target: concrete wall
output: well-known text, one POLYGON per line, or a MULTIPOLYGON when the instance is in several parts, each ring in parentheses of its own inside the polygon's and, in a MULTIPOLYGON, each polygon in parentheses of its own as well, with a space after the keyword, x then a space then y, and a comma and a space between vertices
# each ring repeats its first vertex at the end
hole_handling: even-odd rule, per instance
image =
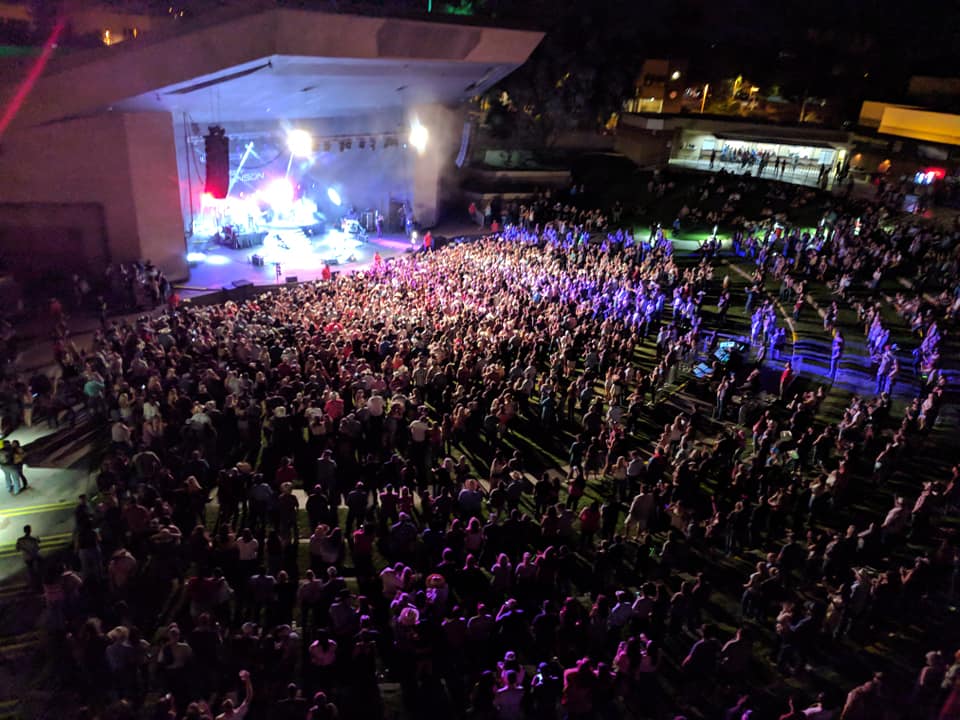
POLYGON ((187 277, 184 235, 181 225, 181 213, 179 183, 174 137, 174 125, 170 115, 159 113, 122 114, 128 152, 129 175, 137 232, 135 245, 124 248, 125 253, 136 252, 136 258, 150 260, 175 280, 187 277))
POLYGON ((61 252, 50 261, 67 269, 85 264, 96 266, 106 259, 113 262, 150 258, 173 278, 184 277, 185 267, 171 123, 169 116, 128 116, 120 114, 104 114, 20 130, 5 137, 0 162, 0 198, 4 203, 102 206, 107 239, 107 258, 80 240, 61 248, 61 252))
MULTIPOLYGON (((100 204, 104 209, 104 220, 111 243, 111 260, 125 259, 123 245, 137 236, 137 225, 133 205, 124 124, 121 115, 105 115, 97 118, 83 118, 19 131, 6 135, 0 162, 0 198, 9 203, 100 204)), ((63 263, 75 262, 84 251, 83 247, 66 247, 63 254, 63 263)))
POLYGON ((458 150, 465 116, 462 110, 453 110, 437 105, 414 107, 413 114, 428 128, 429 140, 424 154, 416 155, 413 164, 413 210, 415 219, 424 227, 434 226, 438 219, 438 211, 441 204, 441 183, 446 179, 449 186, 453 172, 453 161, 458 150))
POLYGON ((76 272, 91 271, 95 272, 102 268, 109 254, 103 205, 91 204, 32 203, 28 204, 0 203, 0 257, 7 268, 21 281, 31 282, 44 277, 51 271, 64 277, 76 272))
POLYGON ((621 125, 617 131, 615 147, 616 151, 624 155, 641 167, 665 165, 671 156, 671 150, 674 143, 674 131, 662 129, 644 129, 628 125, 621 125))
POLYGON ((571 180, 570 170, 528 170, 520 168, 516 169, 492 170, 470 168, 461 173, 467 181, 474 181, 494 188, 498 185, 513 185, 522 184, 532 186, 555 187, 569 187, 571 180))
POLYGON ((715 138, 712 133, 706 133, 695 131, 686 131, 681 131, 678 141, 673 148, 671 159, 688 160, 698 160, 700 157, 704 141, 715 138))

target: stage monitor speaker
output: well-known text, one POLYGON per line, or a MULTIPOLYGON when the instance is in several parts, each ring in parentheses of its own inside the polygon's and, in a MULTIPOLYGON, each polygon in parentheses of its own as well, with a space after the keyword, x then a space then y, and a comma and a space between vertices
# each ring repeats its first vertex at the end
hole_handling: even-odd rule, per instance
POLYGON ((298 281, 298 277, 296 276, 286 276, 285 280, 287 284, 288 283, 297 283, 298 281))
POLYGON ((229 140, 223 128, 218 126, 210 126, 207 134, 204 138, 205 143, 206 173, 205 192, 217 199, 222 199, 226 197, 229 191, 230 173, 229 148, 229 140))
POLYGON ((253 285, 253 282, 247 279, 240 279, 232 282, 232 286, 235 288, 239 288, 251 286, 253 285))
POLYGON ((258 254, 253 254, 251 257, 251 264, 256 267, 264 267, 265 263, 264 258, 258 254))

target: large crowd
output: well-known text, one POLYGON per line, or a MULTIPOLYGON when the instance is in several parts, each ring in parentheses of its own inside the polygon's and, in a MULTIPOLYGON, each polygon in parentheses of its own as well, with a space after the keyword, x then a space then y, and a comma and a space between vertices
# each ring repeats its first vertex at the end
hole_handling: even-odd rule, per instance
MULTIPOLYGON (((936 599, 953 593, 960 554, 936 520, 960 506, 960 472, 922 480, 909 469, 929 449, 946 390, 939 348, 960 296, 955 236, 888 213, 878 203, 831 203, 819 227, 804 231, 775 216, 735 224, 733 264, 749 277, 742 298, 721 263, 732 255, 716 234, 692 257, 677 257, 668 227, 638 234, 616 229, 607 215, 544 202, 503 214, 503 233, 393 260, 369 270, 267 293, 242 303, 180 307, 127 322, 105 322, 89 348, 76 348, 63 328, 55 382, 34 381, 58 421, 72 422, 74 399, 110 426, 110 446, 97 477, 97 494, 77 503, 74 552, 67 560, 43 557, 43 541, 20 544, 31 580, 42 593, 55 674, 83 705, 79 718, 274 719, 381 718, 401 705, 411 716, 491 719, 661 717, 951 720, 960 716, 960 660, 946 637, 903 661, 919 670, 912 688, 880 671, 837 693, 816 672, 838 656, 936 616, 936 599), (842 326, 837 312, 825 311, 823 340, 831 362, 820 378, 798 375, 790 361, 783 302, 793 310, 791 323, 809 315, 806 286, 823 283, 863 324, 842 326), (833 421, 820 412, 844 366, 844 334, 870 347, 872 376, 833 421), (761 691, 758 677, 798 677, 810 695, 761 691), (883 280, 899 276, 924 279, 888 302, 877 291, 883 280), (716 352, 727 337, 743 338, 746 351, 716 352), (915 347, 899 349, 890 332, 916 338, 915 347), (742 300, 745 322, 727 315, 742 300), (914 349, 913 369, 898 365, 914 349)), ((784 189, 720 175, 692 189, 685 218, 713 193, 724 197, 721 221, 736 217, 741 196, 784 189)))

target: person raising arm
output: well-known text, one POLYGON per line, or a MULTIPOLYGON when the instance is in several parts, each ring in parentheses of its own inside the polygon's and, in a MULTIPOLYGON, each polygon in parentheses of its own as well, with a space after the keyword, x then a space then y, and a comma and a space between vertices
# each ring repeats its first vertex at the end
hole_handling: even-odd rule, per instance
POLYGON ((242 702, 239 706, 235 707, 233 701, 229 699, 224 700, 221 707, 223 711, 215 720, 243 720, 247 715, 253 696, 253 688, 250 673, 246 670, 241 670, 239 676, 244 685, 244 698, 242 702))

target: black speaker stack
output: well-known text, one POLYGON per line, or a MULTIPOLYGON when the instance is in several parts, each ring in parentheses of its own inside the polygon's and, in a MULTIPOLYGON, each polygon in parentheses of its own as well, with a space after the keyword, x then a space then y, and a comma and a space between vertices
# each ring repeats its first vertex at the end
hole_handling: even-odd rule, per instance
POLYGON ((221 126, 210 126, 205 137, 206 175, 205 192, 217 199, 223 199, 228 195, 230 180, 229 139, 221 126))

